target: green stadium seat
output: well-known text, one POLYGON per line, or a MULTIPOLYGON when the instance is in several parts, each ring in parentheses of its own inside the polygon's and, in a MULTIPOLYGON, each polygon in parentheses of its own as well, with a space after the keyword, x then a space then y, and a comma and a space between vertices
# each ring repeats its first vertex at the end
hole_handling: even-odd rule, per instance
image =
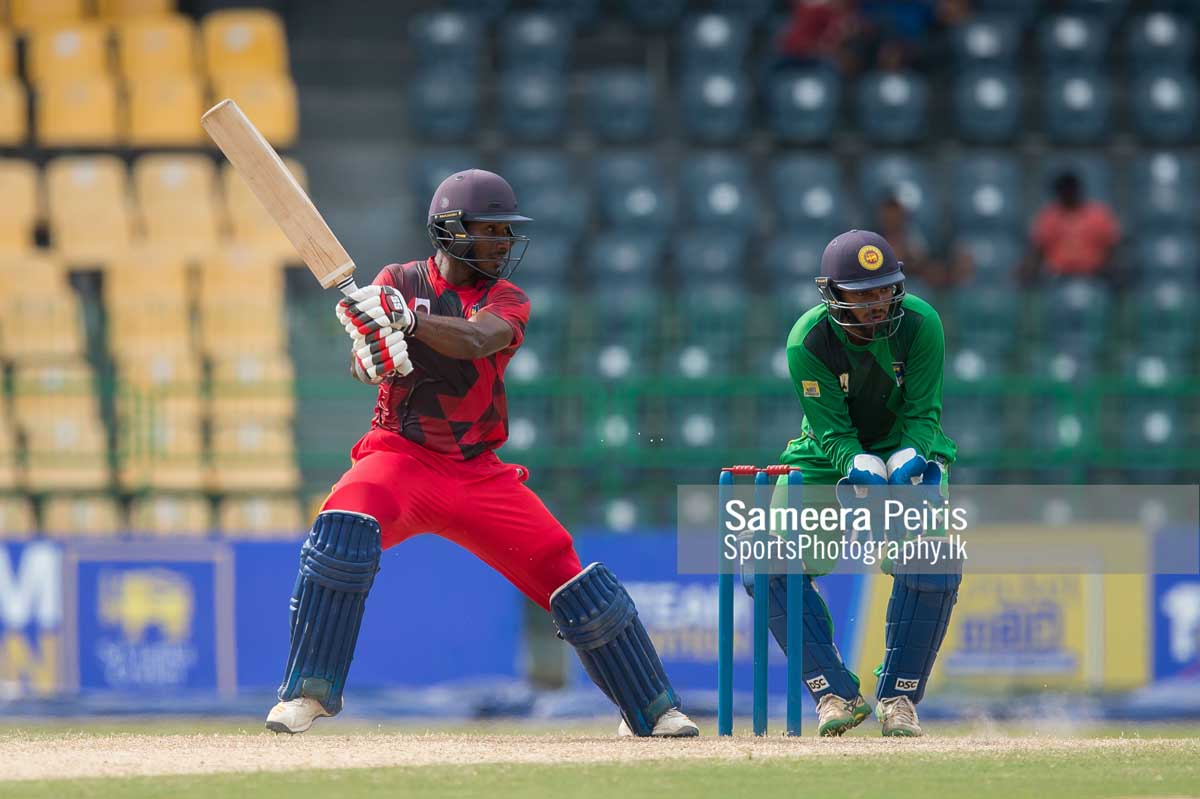
POLYGON ((798 144, 815 144, 829 141, 837 125, 842 93, 842 81, 834 70, 819 68, 803 69, 789 68, 774 73, 768 78, 766 99, 768 124, 771 130, 781 141, 798 144))
POLYGON ((477 151, 465 148, 457 149, 440 148, 421 151, 413 155, 410 161, 410 170, 412 199, 422 218, 437 188, 444 179, 457 172, 481 166, 482 160, 477 151))
POLYGON ((567 114, 567 87, 565 77, 559 72, 550 68, 516 67, 501 73, 499 91, 504 100, 500 105, 500 118, 503 132, 516 141, 545 143, 560 140, 566 128, 567 114))
POLYGON ((1021 237, 1013 233, 968 233, 960 241, 971 257, 973 270, 973 284, 992 286, 1012 286, 1018 268, 1025 254, 1025 243, 1021 237))
POLYGON ((1168 279, 1196 288, 1200 287, 1200 239, 1193 228, 1177 226, 1152 228, 1144 231, 1135 239, 1132 246, 1134 254, 1133 263, 1137 264, 1138 272, 1143 278, 1157 280, 1168 279))
POLYGON ((1001 13, 989 14, 979 13, 949 30, 950 44, 959 68, 986 65, 1010 67, 1016 64, 1021 46, 1019 24, 1013 17, 1001 13))
POLYGON ((1180 17, 1168 11, 1154 11, 1134 18, 1126 28, 1126 48, 1136 70, 1164 66, 1184 68, 1190 66, 1195 50, 1195 34, 1192 25, 1180 17))
POLYGON ((740 141, 749 130, 749 117, 753 93, 751 84, 745 75, 733 70, 708 67, 689 71, 682 76, 679 89, 684 130, 689 139, 706 144, 732 144, 740 141))
POLYGON ((819 246, 822 250, 829 239, 848 229, 848 211, 845 198, 847 193, 843 181, 841 167, 835 159, 826 156, 803 154, 790 154, 770 161, 766 170, 770 184, 772 202, 782 218, 782 228, 785 236, 795 232, 802 235, 827 239, 819 246))
POLYGON ((748 230, 757 223, 761 215, 759 192, 748 160, 743 155, 728 153, 710 153, 686 159, 681 166, 681 186, 688 222, 700 226, 711 226, 737 230, 748 230))
MULTIPOLYGON (((560 233, 558 228, 551 227, 547 232, 536 234, 512 278, 524 288, 534 285, 550 284, 554 286, 565 287, 571 278, 579 242, 573 235, 560 233)), ((522 204, 522 210, 528 214, 531 210, 522 204)))
POLYGON ((1063 67, 1098 66, 1107 54, 1109 45, 1107 31, 1103 22, 1090 15, 1074 13, 1066 13, 1047 16, 1038 24, 1037 43, 1041 64, 1046 68, 1055 69, 1063 67))
POLYGON ((956 224, 959 230, 968 232, 987 231, 1014 232, 1021 228, 1023 213, 1022 168, 1015 156, 1005 153, 965 156, 957 160, 954 167, 954 200, 952 204, 956 215, 956 224))
POLYGON ((1131 89, 1134 129, 1138 137, 1145 142, 1156 144, 1181 144, 1193 142, 1196 138, 1200 105, 1197 83, 1185 69, 1169 68, 1156 68, 1139 73, 1133 82, 1131 89))
POLYGON ((551 69, 558 71, 564 70, 568 63, 572 46, 573 29, 569 19, 558 13, 534 10, 506 14, 501 20, 497 43, 497 49, 505 67, 531 67, 551 69))
POLYGON ((918 142, 925 135, 929 102, 929 84, 920 73, 910 72, 878 72, 869 74, 860 79, 856 88, 857 125, 859 130, 868 140, 883 144, 903 144, 918 142))
POLYGON ((811 285, 814 302, 819 301, 813 281, 820 273, 820 259, 829 239, 824 235, 799 232, 788 232, 773 237, 767 242, 766 257, 762 264, 765 269, 767 282, 773 286, 785 287, 799 283, 811 285))
POLYGON ((474 76, 463 70, 453 71, 449 68, 440 68, 410 77, 408 121, 414 133, 425 141, 441 143, 466 141, 476 130, 478 122, 479 91, 474 76), (446 90, 451 84, 455 87, 453 91, 446 90))
POLYGON ((690 16, 682 23, 678 37, 678 46, 685 68, 717 66, 736 69, 743 64, 750 44, 750 25, 741 14, 709 12, 690 16))
POLYGON ((652 78, 645 70, 625 68, 608 68, 590 71, 585 78, 586 101, 585 110, 589 129, 601 142, 619 144, 642 142, 653 136, 657 111, 652 78))
POLYGON ((957 135, 968 142, 984 144, 1003 144, 1012 142, 1021 130, 1023 91, 1018 72, 1008 67, 996 66, 982 66, 968 69, 957 76, 954 86, 954 122, 957 135))
POLYGON ((860 169, 859 188, 861 200, 871 212, 886 198, 894 197, 900 201, 928 239, 936 240, 943 220, 940 204, 927 162, 923 159, 898 152, 870 155, 862 160, 860 169))
POLYGON ((606 232, 594 235, 585 246, 586 278, 601 286, 615 282, 636 285, 644 285, 652 282, 662 271, 665 243, 657 233, 628 230, 606 232))
POLYGON ((1064 68, 1048 73, 1044 80, 1043 103, 1043 126, 1050 139, 1056 143, 1074 145, 1099 143, 1111 134, 1110 110, 1112 93, 1107 78, 1098 70, 1091 68, 1064 68))
POLYGON ((1131 168, 1131 196, 1139 199, 1130 206, 1140 225, 1156 227, 1193 224, 1200 209, 1200 159, 1190 153, 1177 150, 1142 151, 1134 157, 1131 168))
POLYGON ((739 231, 716 228, 694 228, 684 230, 675 237, 671 253, 677 273, 690 279, 712 280, 727 284, 745 279, 749 254, 749 238, 747 234, 739 231))
POLYGON ((478 15, 448 9, 422 13, 412 16, 409 26, 407 45, 408 50, 415 55, 414 63, 440 68, 449 65, 472 71, 478 69, 482 50, 478 45, 483 37, 483 19, 478 15))
POLYGON ((686 0, 624 0, 625 13, 631 23, 640 29, 657 30, 666 30, 672 28, 682 16, 688 4, 686 0))
POLYGON ((636 228, 642 231, 660 231, 669 227, 674 217, 674 198, 669 189, 659 161, 652 153, 643 150, 602 154, 593 159, 593 183, 596 188, 597 199, 603 220, 618 228, 636 228))

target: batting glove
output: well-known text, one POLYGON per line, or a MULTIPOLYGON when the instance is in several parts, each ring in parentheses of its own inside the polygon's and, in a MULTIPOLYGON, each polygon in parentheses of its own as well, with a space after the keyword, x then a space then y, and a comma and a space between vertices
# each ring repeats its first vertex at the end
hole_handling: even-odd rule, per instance
POLYGON ((375 336, 370 340, 363 336, 354 336, 353 362, 355 377, 363 382, 376 385, 393 372, 403 376, 411 373, 413 367, 407 351, 407 346, 403 332, 389 328, 384 336, 375 336))
POLYGON ((338 303, 336 312, 347 332, 353 336, 355 331, 365 336, 389 327, 408 335, 414 334, 417 324, 417 317, 408 307, 402 294, 392 286, 369 285, 353 292, 338 303))

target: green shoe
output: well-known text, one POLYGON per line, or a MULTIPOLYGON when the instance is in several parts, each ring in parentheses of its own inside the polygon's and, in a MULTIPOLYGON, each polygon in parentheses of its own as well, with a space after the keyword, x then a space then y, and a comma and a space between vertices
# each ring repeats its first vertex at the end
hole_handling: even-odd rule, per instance
POLYGON ((907 696, 900 696, 880 700, 876 707, 876 716, 882 723, 882 735, 886 737, 919 737, 923 734, 914 704, 907 696))
POLYGON ((836 737, 862 723, 871 713, 871 709, 861 694, 849 700, 832 694, 825 694, 819 701, 817 707, 819 722, 819 735, 823 737, 836 737))

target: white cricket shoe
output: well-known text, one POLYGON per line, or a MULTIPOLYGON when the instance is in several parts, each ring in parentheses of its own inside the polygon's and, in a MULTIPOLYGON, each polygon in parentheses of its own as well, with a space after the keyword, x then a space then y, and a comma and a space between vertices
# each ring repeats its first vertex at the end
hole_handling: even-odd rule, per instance
POLYGON ((831 693, 822 696, 817 704, 820 737, 836 737, 857 726, 871 714, 871 709, 860 693, 850 700, 831 693))
MULTIPOLYGON (((662 715, 656 722, 650 737, 694 737, 699 735, 699 727, 677 708, 671 708, 662 715)), ((622 737, 633 737, 633 732, 623 718, 618 728, 618 735, 622 737)))
POLYGON ((276 704, 269 713, 265 724, 266 728, 277 733, 297 734, 307 731, 312 725, 316 718, 331 716, 318 700, 308 697, 299 697, 293 700, 283 701, 276 704))
POLYGON ((915 706, 907 696, 902 695, 895 697, 879 700, 876 709, 877 718, 882 722, 882 735, 886 737, 919 737, 923 734, 919 721, 915 706))

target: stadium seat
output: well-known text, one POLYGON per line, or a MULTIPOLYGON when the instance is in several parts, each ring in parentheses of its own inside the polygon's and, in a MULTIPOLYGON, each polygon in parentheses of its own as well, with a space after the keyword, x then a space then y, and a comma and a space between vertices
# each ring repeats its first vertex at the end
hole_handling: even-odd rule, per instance
POLYGON ((1195 35, 1192 25, 1180 17, 1166 11, 1157 11, 1133 18, 1126 31, 1126 48, 1135 68, 1135 74, 1145 69, 1163 67, 1186 68, 1191 62, 1195 49, 1195 35))
POLYGON ((818 237, 830 238, 848 228, 848 210, 845 205, 845 191, 839 163, 834 159, 820 155, 791 154, 769 161, 766 171, 770 184, 772 204, 780 215, 782 228, 810 232, 818 237))
POLYGON ((752 97, 751 86, 744 76, 735 71, 708 68, 690 71, 683 75, 680 88, 684 131, 688 137, 699 142, 711 144, 733 143, 746 133, 752 97))
POLYGON ((768 241, 764 260, 761 265, 765 272, 767 280, 773 286, 783 287, 800 282, 810 282, 820 274, 820 259, 829 238, 822 234, 810 233, 802 226, 797 225, 794 232, 785 232, 773 237, 768 241))
POLYGON ((0 539, 9 540, 19 540, 31 538, 36 528, 32 504, 28 497, 16 495, 0 495, 0 539))
POLYGON ((965 71, 957 77, 954 87, 954 126, 958 136, 969 142, 985 144, 999 144, 1011 142, 1020 130, 1022 110, 1022 87, 1017 73, 1006 68, 982 67, 965 71))
POLYGON ((675 214, 674 200, 657 159, 652 153, 642 151, 602 154, 593 159, 593 182, 596 187, 599 208, 603 219, 618 228, 640 228, 661 231, 671 224, 675 214))
POLYGON ((586 188, 577 178, 572 161, 562 151, 544 150, 530 150, 521 152, 510 152, 503 157, 498 167, 498 173, 505 177, 513 188, 523 213, 536 221, 539 230, 550 230, 566 235, 579 236, 589 223, 591 198, 586 188))
POLYGON ((1197 341, 1197 331, 1194 319, 1194 310, 1200 294, 1194 287, 1174 280, 1162 280, 1150 285, 1133 308, 1131 338, 1139 351, 1157 353, 1170 356, 1177 362, 1187 362, 1187 354, 1191 352, 1197 341))
POLYGON ((103 25, 82 22, 65 27, 45 27, 32 32, 28 38, 26 53, 26 70, 29 80, 36 84, 44 81, 83 78, 93 75, 102 75, 109 72, 108 43, 108 31, 103 25))
MULTIPOLYGON (((565 288, 571 279, 579 242, 574 235, 564 233, 551 225, 548 232, 538 234, 521 262, 514 278, 524 288, 530 285, 551 285, 565 288)), ((528 206, 523 206, 526 213, 530 213, 528 206)))
POLYGON ((967 155, 958 159, 954 168, 954 197, 952 203, 955 213, 955 222, 960 232, 994 231, 1013 232, 1021 228, 1023 215, 1022 168, 1016 157, 1005 153, 982 155, 967 155))
POLYGON ((1131 172, 1131 195, 1139 200, 1130 205, 1140 224, 1152 226, 1172 225, 1193 222, 1200 207, 1197 197, 1200 190, 1200 160, 1194 155, 1180 151, 1161 150, 1157 151, 1142 151, 1133 157, 1131 172))
POLYGON ((437 188, 444 179, 457 172, 483 166, 483 161, 478 152, 466 149, 429 149, 414 155, 410 162, 409 171, 412 177, 411 190, 413 194, 412 200, 416 208, 423 212, 428 208, 431 199, 437 188))
POLYGON ((1138 396, 1123 398, 1121 412, 1123 421, 1120 427, 1119 445, 1133 453, 1140 463, 1152 458, 1154 453, 1172 449, 1191 449, 1195 438, 1189 431, 1189 420, 1182 410, 1176 397, 1138 396))
POLYGON ((1045 17, 1039 24, 1037 33, 1040 62, 1044 68, 1057 69, 1066 67, 1097 66, 1107 54, 1109 45, 1107 32, 1102 21, 1086 14, 1065 13, 1045 17))
MULTIPOLYGON (((688 312, 681 319, 681 341, 684 346, 699 344, 713 351, 721 350, 724 355, 738 355, 746 333, 749 309, 747 295, 741 287, 734 284, 706 280, 694 281, 689 280, 679 299, 688 312)), ((722 365, 723 369, 734 370, 738 367, 722 365)), ((688 377, 700 377, 700 374, 683 374, 688 377)))
POLYGON ((567 84, 561 73, 545 69, 515 69, 505 72, 500 78, 500 95, 505 98, 499 110, 503 131, 515 140, 525 142, 551 142, 560 139, 565 129, 567 114, 567 84))
POLYGON ((687 0, 624 0, 624 11, 630 22, 638 29, 655 30, 666 30, 672 28, 681 17, 687 6, 687 0))
POLYGON ((683 199, 687 202, 684 210, 689 224, 705 227, 712 226, 738 231, 749 231, 756 225, 761 215, 761 202, 748 159, 739 154, 709 153, 691 157, 682 163, 680 180, 683 199))
POLYGON ((860 132, 870 141, 887 144, 911 143, 920 139, 926 131, 929 99, 929 88, 926 80, 916 72, 877 72, 866 75, 857 82, 856 93, 857 123, 860 132))
POLYGON ((1107 157, 1093 152, 1070 150, 1051 150, 1043 157, 1037 170, 1038 206, 1052 197, 1052 183, 1057 176, 1068 170, 1076 173, 1081 179, 1085 196, 1089 199, 1102 201, 1112 206, 1115 199, 1114 178, 1110 161, 1107 157))
POLYGON ((1101 345, 1107 332, 1112 315, 1112 300, 1105 288, 1095 281, 1085 278, 1064 278, 1052 282, 1039 293, 1041 341, 1075 351, 1093 351, 1101 345))
POLYGON ((268 306, 282 304, 285 291, 282 265, 278 258, 268 250, 240 245, 231 245, 213 249, 204 260, 199 271, 198 291, 195 295, 201 310, 227 303, 243 303, 249 298, 268 306))
POLYGON ((645 284, 652 282, 662 271, 664 252, 664 240, 660 234, 641 230, 623 230, 608 232, 602 232, 592 237, 588 246, 584 247, 587 278, 597 286, 620 283, 645 284))
POLYGON ((133 249, 112 260, 104 275, 102 295, 106 308, 110 310, 125 306, 150 305, 155 304, 184 306, 188 304, 194 290, 187 257, 173 247, 161 246, 142 246, 133 249))
POLYGON ((242 418, 268 418, 281 421, 293 419, 296 411, 294 392, 295 375, 293 366, 286 354, 263 351, 235 353, 213 360, 211 368, 211 396, 210 417, 214 422, 235 421, 242 418))
POLYGON ((971 257, 973 270, 973 283, 982 286, 1012 286, 1019 266, 1025 254, 1025 242, 1017 233, 968 233, 959 240, 971 257))
POLYGON ((498 45, 499 54, 506 67, 528 67, 561 71, 565 70, 569 60, 572 43, 573 31, 568 18, 558 13, 530 10, 505 15, 500 22, 498 45))
POLYGON ((472 135, 477 127, 479 98, 478 86, 472 76, 462 70, 434 69, 411 77, 408 88, 408 121, 414 133, 421 138, 431 142, 463 141, 472 135), (447 86, 455 86, 454 91, 448 91, 447 86))
POLYGON ((212 160, 202 155, 152 155, 141 156, 135 163, 132 172, 135 193, 146 238, 149 243, 171 247, 184 256, 200 257, 213 249, 225 223, 224 209, 218 204, 215 168, 212 160))
POLYGON ((296 465, 292 432, 288 423, 273 419, 242 419, 233 420, 216 420, 213 425, 210 480, 210 489, 219 492, 280 491, 295 490, 299 482, 299 473, 296 465))
POLYGON ((265 74, 238 74, 230 73, 214 81, 214 96, 222 99, 229 98, 234 100, 271 144, 278 148, 287 148, 295 142, 298 130, 298 104, 296 87, 290 77, 265 74))
POLYGON ((643 70, 620 68, 590 70, 586 77, 586 113, 589 129, 601 142, 623 144, 643 141, 652 135, 658 108, 655 102, 651 76, 643 70))
POLYGON ((172 14, 176 9, 176 0, 98 0, 97 5, 98 16, 102 19, 118 22, 122 20, 133 18, 149 18, 160 17, 172 14))
POLYGON ((40 255, 21 256, 22 274, 38 274, 38 282, 30 284, 16 283, 6 294, 3 314, 0 318, 0 343, 7 361, 19 364, 57 363, 82 357, 84 350, 82 314, 77 298, 68 286, 60 262, 40 255), (55 330, 54 335, 44 335, 47 329, 55 330))
MULTIPOLYGON (((17 76, 17 57, 16 38, 11 30, 4 28, 0 28, 0 78, 8 78, 17 76)), ((0 21, 4 20, 0 14, 0 21)), ((0 7, 0 13, 4 9, 0 7)))
POLYGON ((208 534, 211 528, 211 509, 206 497, 196 495, 159 494, 135 498, 130 505, 130 524, 133 532, 165 537, 190 536, 203 536, 208 534))
POLYGON ((576 28, 585 28, 597 20, 599 8, 599 0, 537 0, 536 6, 564 14, 571 21, 576 28))
POLYGON ((0 147, 16 147, 25 143, 29 136, 28 123, 28 94, 23 84, 17 78, 0 76, 0 147))
POLYGON ((202 373, 198 357, 182 357, 168 352, 130 358, 113 351, 119 383, 116 405, 117 416, 128 419, 146 414, 146 408, 152 408, 154 413, 162 413, 173 419, 185 418, 200 419, 205 410, 202 393, 202 373))
POLYGON ((1020 324, 1023 307, 1019 297, 1013 291, 1003 288, 984 290, 968 288, 953 293, 950 305, 961 346, 977 350, 989 362, 992 369, 996 369, 996 358, 1003 359, 1012 353, 1016 343, 1012 330, 1020 324))
POLYGON ((707 12, 688 17, 681 26, 678 43, 685 69, 708 67, 736 69, 742 66, 749 48, 751 28, 743 16, 731 13, 707 12))
POLYGON ((108 458, 107 434, 94 411, 91 416, 58 416, 39 418, 33 423, 24 426, 26 446, 26 487, 33 492, 43 492, 59 490, 99 490, 108 488, 111 480, 108 458))
POLYGON ((36 88, 37 98, 35 128, 37 145, 49 148, 76 147, 115 147, 122 137, 118 108, 118 96, 116 82, 106 75, 91 75, 84 77, 48 80, 39 83, 36 88))
POLYGON ((9 19, 13 27, 21 31, 72 24, 84 18, 87 10, 85 0, 9 0, 9 19))
POLYGON ((696 278, 724 283, 745 281, 748 277, 749 238, 747 233, 738 230, 709 227, 683 228, 674 238, 670 254, 676 273, 689 279, 696 278))
POLYGON ((104 495, 89 496, 49 496, 43 505, 41 530, 48 536, 55 538, 88 537, 112 537, 125 530, 121 512, 114 498, 104 495))
POLYGON ((197 77, 167 75, 160 77, 143 77, 126 81, 128 108, 128 144, 138 148, 202 146, 208 142, 199 123, 200 117, 206 109, 204 89, 197 77))
POLYGON ((1144 279, 1176 281, 1184 285, 1200 289, 1200 241, 1193 227, 1161 228, 1140 232, 1134 242, 1132 263, 1136 265, 1136 273, 1144 279))
POLYGON ((1046 76, 1043 106, 1044 125, 1047 135, 1057 144, 1093 144, 1102 141, 1110 132, 1109 110, 1111 103, 1111 91, 1104 74, 1093 70, 1062 70, 1046 76))
POLYGON ((287 341, 285 337, 287 320, 282 302, 269 297, 260 301, 253 297, 246 297, 236 303, 227 302, 217 305, 210 305, 202 309, 199 321, 200 348, 210 358, 216 360, 235 356, 251 348, 262 353, 280 353, 285 351, 287 341), (247 324, 248 320, 253 320, 253 324, 247 324))
POLYGON ((182 15, 170 15, 158 17, 137 17, 119 22, 115 27, 117 62, 119 72, 124 79, 175 76, 192 76, 197 74, 198 69, 196 28, 190 18, 182 15))
POLYGON ((482 49, 478 44, 484 37, 482 21, 478 16, 451 10, 437 10, 418 14, 412 17, 408 30, 407 49, 416 55, 414 62, 432 68, 444 68, 452 66, 472 72, 478 67, 482 49))
POLYGON ((17 437, 12 421, 6 416, 4 410, 0 410, 0 538, 4 537, 5 532, 3 524, 4 520, 3 498, 9 493, 17 489, 21 479, 17 437))
MULTIPOLYGON (((942 427, 946 434, 955 440, 964 455, 974 456, 974 460, 985 463, 994 462, 997 454, 1013 445, 1008 441, 1007 425, 1003 405, 992 396, 961 398, 956 402, 948 402, 942 414, 942 427)), ((994 470, 983 468, 976 477, 986 484, 994 479, 994 470)), ((957 479, 958 469, 956 465, 952 479, 957 479)))
POLYGON ((1136 135, 1145 142, 1156 144, 1182 144, 1194 142, 1196 136, 1200 104, 1197 97, 1197 83, 1185 70, 1164 69, 1141 71, 1133 82, 1131 90, 1134 128, 1136 135))
MULTIPOLYGON (((289 261, 295 261, 299 258, 294 247, 252 192, 244 180, 229 163, 222 165, 221 183, 233 237, 237 243, 264 250, 289 261)), ((303 188, 307 186, 307 177, 304 168, 292 158, 284 158, 284 163, 303 188)))
POLYGON ((222 499, 218 507, 218 526, 224 535, 232 537, 274 538, 293 539, 308 525, 299 504, 293 496, 258 496, 228 497, 222 499))
POLYGON ((1025 374, 1065 387, 1081 384, 1098 376, 1103 365, 1095 348, 1087 346, 1077 346, 1080 342, 1068 339, 1064 341, 1044 342, 1030 347, 1023 353, 1025 374))
POLYGON ((213 11, 205 16, 199 25, 208 74, 216 80, 234 76, 263 75, 279 78, 287 75, 289 69, 286 36, 282 20, 274 12, 264 9, 245 8, 213 11))
POLYGON ((32 162, 15 159, 0 159, 0 197, 4 197, 4 212, 0 217, 0 253, 18 253, 27 251, 35 245, 34 235, 39 213, 38 170, 32 162))
POLYGON ((939 230, 942 222, 940 204, 926 162, 898 152, 868 156, 862 160, 859 180, 861 196, 870 214, 885 198, 895 197, 908 211, 911 216, 928 238, 936 238, 933 234, 939 230))
MULTIPOLYGON (((697 450, 727 448, 735 439, 731 431, 731 420, 735 418, 729 397, 700 396, 696 397, 685 397, 677 401, 679 406, 671 416, 672 428, 669 433, 674 440, 668 443, 674 447, 680 447, 686 450, 697 450)), ((702 350, 695 348, 692 352, 703 358, 702 350)), ((745 439, 738 437, 739 443, 745 439)))
POLYGON ((1019 26, 1016 20, 1003 14, 976 14, 966 21, 949 29, 951 46, 956 58, 958 68, 968 68, 985 64, 1011 68, 1017 61, 1021 46, 1019 26))
POLYGON ((558 149, 526 149, 504 151, 498 166, 498 171, 510 184, 518 196, 518 201, 523 201, 525 193, 548 185, 557 185, 574 181, 574 161, 565 151, 558 149))
POLYGON ((830 139, 837 123, 841 100, 841 81, 836 72, 826 69, 786 69, 772 74, 769 79, 766 100, 769 129, 784 142, 801 144, 823 143, 830 139))

